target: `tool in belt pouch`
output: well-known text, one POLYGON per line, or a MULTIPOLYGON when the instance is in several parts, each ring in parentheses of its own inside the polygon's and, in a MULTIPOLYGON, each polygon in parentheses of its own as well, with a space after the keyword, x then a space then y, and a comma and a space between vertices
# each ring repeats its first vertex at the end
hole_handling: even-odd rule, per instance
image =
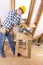
POLYGON ((4 34, 5 34, 6 30, 4 27, 0 27, 0 32, 4 34))
POLYGON ((5 27, 0 27, 0 32, 4 34, 7 32, 5 31, 9 32, 9 29, 3 28, 5 27))

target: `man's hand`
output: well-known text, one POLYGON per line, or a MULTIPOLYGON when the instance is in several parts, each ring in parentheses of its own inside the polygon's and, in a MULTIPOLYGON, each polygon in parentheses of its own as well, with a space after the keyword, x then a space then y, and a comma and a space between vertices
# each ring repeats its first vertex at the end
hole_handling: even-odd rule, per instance
POLYGON ((6 32, 9 32, 11 30, 7 29, 6 28, 6 32))

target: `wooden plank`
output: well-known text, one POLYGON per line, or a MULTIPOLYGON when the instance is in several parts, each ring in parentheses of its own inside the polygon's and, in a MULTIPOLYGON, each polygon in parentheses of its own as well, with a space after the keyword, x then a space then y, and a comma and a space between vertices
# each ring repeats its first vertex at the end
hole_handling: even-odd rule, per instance
POLYGON ((10 8, 13 10, 15 10, 15 0, 10 0, 10 8))
POLYGON ((36 16, 35 23, 36 27, 33 31, 33 35, 32 33, 33 37, 35 33, 39 22, 40 16, 41 18, 42 8, 42 1, 39 8, 39 9, 36 16))
POLYGON ((28 15, 27 23, 28 22, 27 24, 29 25, 29 23, 30 23, 33 12, 36 1, 37 0, 31 0, 30 9, 28 15))

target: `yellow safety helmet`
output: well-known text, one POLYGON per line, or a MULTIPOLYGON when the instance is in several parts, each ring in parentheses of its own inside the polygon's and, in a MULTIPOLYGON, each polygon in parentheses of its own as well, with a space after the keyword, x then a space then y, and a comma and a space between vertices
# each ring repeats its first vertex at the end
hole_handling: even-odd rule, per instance
POLYGON ((26 7, 24 6, 20 6, 20 7, 23 11, 24 14, 26 11, 26 7))

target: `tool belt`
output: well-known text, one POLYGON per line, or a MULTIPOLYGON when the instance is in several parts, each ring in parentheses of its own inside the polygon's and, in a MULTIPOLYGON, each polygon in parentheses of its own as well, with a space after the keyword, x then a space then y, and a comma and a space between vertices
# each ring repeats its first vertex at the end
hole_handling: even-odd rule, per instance
POLYGON ((10 30, 2 26, 0 28, 0 32, 4 34, 7 32, 10 32, 10 30))

